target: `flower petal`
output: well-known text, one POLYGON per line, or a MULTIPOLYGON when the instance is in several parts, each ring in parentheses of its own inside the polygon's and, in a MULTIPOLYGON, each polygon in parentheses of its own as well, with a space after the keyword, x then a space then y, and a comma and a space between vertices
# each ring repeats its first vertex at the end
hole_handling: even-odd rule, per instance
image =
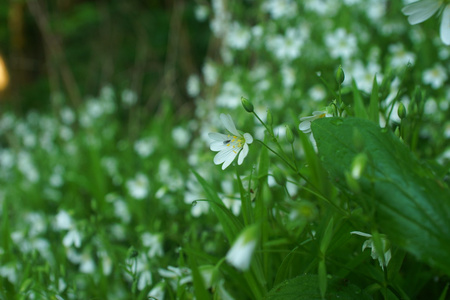
POLYGON ((445 45, 450 45, 450 4, 448 4, 445 8, 443 12, 442 17, 440 29, 440 35, 441 39, 445 45))
POLYGON ((222 142, 228 139, 228 136, 224 134, 218 133, 208 133, 209 138, 216 141, 222 141, 222 142))
POLYGON ((408 16, 408 22, 413 25, 420 23, 428 19, 433 15, 434 15, 441 5, 439 1, 435 0, 425 0, 421 1, 417 1, 406 6, 402 9, 402 13, 408 16))
POLYGON ((299 130, 300 130, 305 133, 307 133, 311 132, 311 121, 304 121, 299 124, 299 130))
POLYGON ((251 134, 247 133, 244 134, 245 143, 247 144, 251 144, 253 142, 253 138, 251 134))
POLYGON ((225 161, 224 162, 222 166, 222 170, 223 170, 229 166, 234 160, 236 157, 238 153, 239 152, 231 151, 231 153, 227 156, 225 161))
POLYGON ((225 144, 221 141, 217 141, 210 144, 210 150, 215 151, 221 151, 227 148, 227 145, 225 144))
POLYGON ((214 158, 214 163, 217 165, 222 163, 226 161, 227 159, 227 157, 232 156, 234 160, 234 157, 236 157, 237 153, 238 152, 232 151, 234 150, 230 147, 229 149, 225 149, 216 154, 216 155, 214 158))
POLYGON ((244 159, 247 155, 249 151, 249 148, 248 144, 244 144, 243 149, 240 151, 238 159, 238 165, 241 165, 244 159))
POLYGON ((226 129, 231 133, 236 136, 241 136, 241 135, 237 130, 233 121, 230 115, 228 114, 221 114, 220 117, 221 120, 226 129))

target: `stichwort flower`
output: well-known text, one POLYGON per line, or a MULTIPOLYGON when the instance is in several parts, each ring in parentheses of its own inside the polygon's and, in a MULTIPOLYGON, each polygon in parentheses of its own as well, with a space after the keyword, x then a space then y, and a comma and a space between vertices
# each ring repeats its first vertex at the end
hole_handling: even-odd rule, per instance
POLYGON ((440 28, 440 35, 441 39, 445 45, 450 45, 450 4, 446 4, 439 0, 421 0, 409 4, 405 6, 402 10, 403 14, 408 15, 408 22, 412 25, 416 24, 421 23, 430 18, 440 9, 442 9, 442 18, 440 28))
POLYGON ((301 123, 299 125, 299 129, 303 132, 307 134, 311 133, 311 123, 315 120, 321 118, 327 117, 331 117, 333 116, 326 111, 314 111, 312 116, 304 117, 300 118, 301 123))
POLYGON ((253 141, 253 137, 248 133, 241 134, 236 128, 234 123, 230 115, 221 114, 220 118, 223 124, 227 130, 229 134, 215 133, 208 133, 208 137, 214 141, 210 145, 210 149, 213 151, 219 151, 214 158, 214 163, 218 165, 223 163, 222 168, 223 170, 228 167, 239 154, 238 160, 238 164, 241 165, 244 159, 247 155, 249 150, 248 144, 251 144, 253 141))

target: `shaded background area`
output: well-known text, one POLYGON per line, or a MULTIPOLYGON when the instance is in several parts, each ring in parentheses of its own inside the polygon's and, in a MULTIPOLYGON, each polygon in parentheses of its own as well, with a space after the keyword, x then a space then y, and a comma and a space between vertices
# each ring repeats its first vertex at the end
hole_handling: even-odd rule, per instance
POLYGON ((3 57, 9 76, 9 84, 0 94, 1 106, 11 106, 22 111, 34 108, 48 108, 55 97, 65 95, 72 106, 77 107, 82 100, 82 95, 96 94, 103 85, 110 84, 116 88, 129 89, 137 93, 139 101, 151 113, 160 107, 161 99, 170 99, 176 111, 186 111, 191 105, 185 93, 185 83, 188 76, 199 70, 208 48, 209 31, 207 22, 199 22, 195 19, 194 12, 195 3, 190 1, 82 1, 78 0, 52 1, 32 0, 34 1, 6 1, 0 4, 0 23, 7 25, 0 28, 0 53, 3 57), (47 99, 44 95, 52 95, 52 99, 47 99))

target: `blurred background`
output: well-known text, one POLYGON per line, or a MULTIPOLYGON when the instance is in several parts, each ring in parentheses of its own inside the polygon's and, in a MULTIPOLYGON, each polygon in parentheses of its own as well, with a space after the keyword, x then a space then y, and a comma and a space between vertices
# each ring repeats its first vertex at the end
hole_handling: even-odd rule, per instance
POLYGON ((141 105, 150 112, 158 111, 162 98, 169 99, 178 112, 189 113, 192 109, 192 104, 186 94, 186 81, 189 75, 199 71, 209 48, 209 28, 205 19, 201 22, 195 19, 194 10, 197 4, 193 1, 80 1, 76 0, 48 1, 38 0, 34 1, 3 1, 0 5, 0 53, 1 57, 0 68, 0 103, 3 111, 7 106, 19 111, 50 108, 55 98, 62 97, 73 107, 79 106, 85 95, 96 95, 100 88, 108 84, 119 90, 129 89, 135 91, 141 105))

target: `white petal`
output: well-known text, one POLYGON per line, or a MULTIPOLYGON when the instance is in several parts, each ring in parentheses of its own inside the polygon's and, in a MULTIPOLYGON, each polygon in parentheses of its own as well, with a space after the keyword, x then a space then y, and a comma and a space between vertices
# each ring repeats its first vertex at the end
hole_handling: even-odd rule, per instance
POLYGON ((210 144, 210 150, 215 151, 221 151, 227 148, 226 144, 225 144, 221 141, 216 141, 218 142, 214 142, 210 144))
POLYGON ((244 136, 245 141, 247 144, 251 144, 253 142, 253 138, 252 135, 248 134, 250 133, 245 133, 244 136))
POLYGON ((304 121, 299 124, 299 128, 302 132, 307 133, 311 132, 311 121, 304 121))
POLYGON ((224 134, 218 133, 208 133, 209 138, 216 141, 222 141, 222 142, 228 139, 228 136, 224 134))
POLYGON ((222 170, 224 170, 226 168, 233 162, 237 155, 237 152, 232 151, 226 158, 226 159, 223 164, 222 166, 222 170))
POLYGON ((238 154, 234 152, 231 147, 229 149, 225 149, 219 152, 214 158, 214 163, 217 165, 222 163, 225 162, 228 156, 232 156, 234 157, 238 154))
POLYGON ((238 165, 241 165, 244 159, 247 155, 249 151, 249 146, 246 144, 244 144, 243 148, 239 154, 238 161, 238 165))
POLYGON ((357 235, 366 237, 370 238, 373 236, 370 234, 358 231, 353 231, 349 233, 354 234, 356 234, 357 235))
POLYGON ((450 4, 448 4, 445 8, 443 12, 441 24, 440 29, 440 35, 441 39, 445 45, 450 45, 450 4))
POLYGON ((408 15, 408 22, 412 25, 420 23, 430 18, 439 9, 440 5, 439 1, 435 0, 425 0, 421 1, 415 2, 405 6, 402 10, 403 14, 408 15))
POLYGON ((233 121, 230 115, 221 114, 220 117, 221 120, 226 129, 231 133, 236 136, 241 136, 237 130, 233 121))

